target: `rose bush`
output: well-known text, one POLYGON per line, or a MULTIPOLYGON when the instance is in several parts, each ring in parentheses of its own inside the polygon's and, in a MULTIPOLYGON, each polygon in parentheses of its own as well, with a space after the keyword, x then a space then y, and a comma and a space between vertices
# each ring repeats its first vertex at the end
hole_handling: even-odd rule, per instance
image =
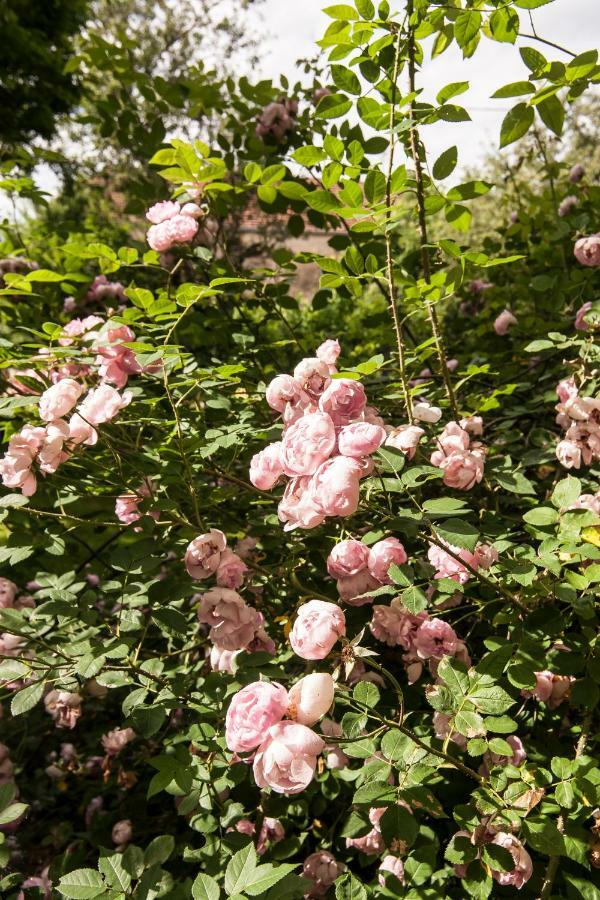
MULTIPOLYGON (((328 7, 324 70, 307 69, 307 84, 221 80, 206 72, 171 87, 191 121, 202 105, 223 117, 213 141, 167 140, 152 158, 163 188, 131 197, 127 240, 92 223, 58 236, 43 221, 3 225, 0 353, 4 383, 0 565, 0 673, 3 737, 0 747, 0 856, 3 896, 88 898, 351 897, 594 897, 600 854, 600 769, 596 766, 600 669, 597 592, 600 577, 600 408, 598 188, 586 162, 547 157, 545 128, 560 136, 566 108, 600 77, 595 52, 549 60, 522 40, 520 21, 532 0, 470 4, 356 2, 328 7), (428 125, 469 119, 456 100, 468 83, 441 84, 434 103, 420 95, 420 68, 454 41, 468 58, 489 40, 512 44, 519 39, 525 81, 499 87, 499 98, 516 98, 502 124, 501 145, 509 146, 533 129, 542 154, 538 190, 523 181, 516 209, 508 189, 496 184, 496 229, 479 242, 468 239, 472 210, 495 186, 481 178, 447 185, 458 163, 455 145, 425 166, 428 125), (230 236, 247 207, 299 240, 312 227, 326 235, 330 252, 281 244, 258 261, 230 236), (296 277, 308 263, 319 270, 319 286, 309 298, 298 297, 296 277)), ((3 160, 6 191, 36 197, 25 157, 3 160)), ((158 77, 153 87, 166 104, 174 93, 158 77)))

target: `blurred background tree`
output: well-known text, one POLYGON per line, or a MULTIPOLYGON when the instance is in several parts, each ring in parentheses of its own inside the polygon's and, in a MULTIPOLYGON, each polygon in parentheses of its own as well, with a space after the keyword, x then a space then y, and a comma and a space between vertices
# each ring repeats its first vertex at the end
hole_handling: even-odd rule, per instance
POLYGON ((81 85, 68 64, 73 56, 74 39, 84 24, 88 7, 87 0, 4 0, 0 6, 0 31, 2 35, 0 46, 0 139, 3 145, 12 145, 38 137, 48 139, 54 135, 60 116, 69 113, 80 97, 81 85))

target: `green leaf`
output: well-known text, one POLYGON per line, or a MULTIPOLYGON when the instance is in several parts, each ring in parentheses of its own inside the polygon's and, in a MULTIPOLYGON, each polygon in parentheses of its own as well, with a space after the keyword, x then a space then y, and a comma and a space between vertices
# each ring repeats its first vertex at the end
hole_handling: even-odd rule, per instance
POLYGON ((29 805, 25 803, 13 803, 3 809, 0 813, 0 826, 3 826, 12 822, 19 818, 29 807, 29 805))
POLYGON ((562 509, 571 506, 579 497, 581 493, 581 482, 578 478, 569 475, 564 479, 557 483, 551 496, 551 501, 558 509, 562 509))
POLYGON ((460 548, 473 551, 479 539, 479 530, 463 519, 448 519, 436 526, 436 530, 438 534, 445 542, 460 548))
POLYGON ((332 79, 335 85, 342 90, 357 95, 361 93, 361 85, 359 80, 355 73, 351 70, 341 65, 330 65, 332 79))
POLYGON ((20 715, 32 709, 39 701, 42 697, 44 692, 44 681, 39 681, 31 684, 18 691, 13 697, 11 703, 11 714, 14 716, 20 715))
POLYGON ((470 711, 463 710, 456 713, 454 722, 456 730, 461 734, 468 738, 472 738, 485 735, 486 731, 482 717, 477 713, 470 711))
POLYGON ((536 107, 541 118, 544 123, 552 132, 558 136, 562 134, 564 123, 565 114, 563 105, 557 96, 550 96, 540 102, 536 107))
POLYGON ((352 101, 343 94, 333 94, 323 97, 320 101, 315 111, 315 116, 320 118, 331 119, 342 117, 352 108, 352 101))
POLYGON ((244 887, 244 893, 250 896, 258 896, 276 884, 287 875, 297 868, 297 864, 289 864, 287 863, 276 865, 270 864, 261 864, 255 869, 249 880, 244 887))
POLYGON ((361 881, 352 873, 346 871, 335 883, 335 894, 336 900, 367 900, 367 892, 361 881))
POLYGON ((470 46, 478 35, 482 21, 482 17, 480 12, 476 10, 466 10, 459 14, 454 23, 454 32, 455 38, 460 48, 463 49, 465 57, 471 55, 475 48, 470 46))
POLYGON ((545 66, 547 62, 545 58, 539 51, 534 48, 528 47, 521 47, 519 51, 525 65, 533 72, 535 72, 545 66))
POLYGON ((242 892, 250 881, 257 866, 257 857, 255 849, 252 842, 239 851, 235 853, 229 862, 225 874, 225 890, 228 895, 242 892))
POLYGON ((450 175, 454 170, 457 164, 458 154, 457 146, 452 146, 443 152, 436 160, 432 171, 435 179, 442 180, 450 175))
POLYGON ((513 97, 533 93, 535 90, 534 86, 528 81, 517 81, 505 85, 494 92, 491 96, 495 99, 500 99, 513 97))
POLYGON ((598 50, 590 50, 580 54, 574 58, 567 64, 566 71, 566 79, 570 82, 583 78, 591 74, 597 66, 598 60, 598 50))
POLYGON ((380 697, 379 691, 376 685, 370 682, 362 681, 353 688, 353 697, 357 702, 369 707, 375 707, 379 701, 380 697))
POLYGON ((293 159, 301 165, 312 166, 326 159, 327 159, 327 153, 321 148, 313 145, 309 145, 296 149, 293 154, 293 159))
POLYGON ((59 892, 64 896, 73 900, 92 900, 103 895, 106 891, 106 887, 99 872, 90 868, 80 868, 72 871, 61 877, 58 885, 59 892))
POLYGON ((380 830, 387 847, 391 846, 394 840, 403 840, 409 847, 415 840, 418 833, 418 824, 415 816, 404 807, 396 804, 387 808, 380 820, 380 830))
POLYGON ((549 506, 541 506, 527 512, 523 516, 524 521, 531 525, 540 526, 545 526, 553 524, 558 520, 558 512, 553 508, 549 506))
POLYGON ((509 8, 500 8, 492 13, 488 21, 490 33, 495 41, 502 42, 515 43, 519 29, 519 17, 517 13, 509 8))
POLYGON ((111 888, 121 891, 127 891, 131 885, 132 877, 126 870, 123 864, 122 854, 118 853, 113 853, 100 856, 98 864, 99 870, 107 881, 111 888))
POLYGON ((323 12, 331 18, 345 20, 356 20, 358 16, 356 11, 353 7, 346 4, 336 4, 323 9, 323 12))
POLYGON ((193 882, 191 890, 193 900, 219 900, 221 891, 219 886, 215 879, 205 873, 200 873, 193 882))
POLYGON ((175 846, 175 840, 173 836, 169 835, 159 835, 153 839, 144 852, 144 865, 149 868, 154 865, 161 865, 166 862, 172 853, 175 846))
POLYGON ((425 609, 427 608, 428 602, 427 597, 421 589, 415 586, 411 586, 401 593, 401 599, 403 604, 412 614, 417 615, 425 609))
POLYGON ((469 81, 463 81, 461 82, 456 82, 450 83, 441 89, 437 94, 436 99, 439 104, 443 104, 455 96, 457 96, 463 93, 469 89, 469 81))
POLYGON ((369 20, 373 19, 375 15, 375 8, 372 0, 355 0, 356 7, 363 19, 369 20))
POLYGON ((500 148, 507 146, 525 135, 533 123, 534 119, 534 109, 521 102, 508 111, 501 125, 500 142, 500 148))

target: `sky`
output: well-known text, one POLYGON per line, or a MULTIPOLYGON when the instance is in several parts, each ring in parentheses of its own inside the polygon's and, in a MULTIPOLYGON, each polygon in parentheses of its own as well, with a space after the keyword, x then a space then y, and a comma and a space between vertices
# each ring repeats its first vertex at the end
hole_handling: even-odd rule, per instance
MULTIPOLYGON (((449 146, 456 145, 459 150, 459 167, 466 168, 480 162, 486 151, 498 145, 501 122, 506 111, 517 101, 489 99, 495 90, 502 85, 527 78, 528 71, 514 46, 483 39, 474 56, 465 61, 455 44, 435 60, 426 62, 418 77, 418 82, 424 88, 423 99, 433 100, 437 91, 446 83, 469 80, 471 87, 469 91, 457 98, 456 102, 468 108, 473 122, 466 123, 441 123, 429 126, 422 136, 428 146, 428 154, 434 159, 449 146)), ((294 60, 314 56, 316 43, 331 20, 322 12, 322 8, 333 4, 336 0, 267 0, 254 14, 257 21, 262 16, 267 33, 266 52, 261 55, 261 75, 275 79, 283 72, 291 79, 299 76, 294 60)), ((537 34, 577 53, 600 47, 600 0, 555 0, 531 13, 537 34)), ((568 60, 565 54, 534 41, 519 39, 519 44, 537 47, 548 59, 568 60)), ((527 11, 521 12, 521 31, 532 34, 527 11)), ((392 8, 399 5, 392 0, 392 8)))
MULTIPOLYGON (((460 123, 439 123, 429 126, 421 135, 431 162, 449 146, 456 145, 459 151, 458 168, 450 181, 460 179, 461 172, 480 163, 487 152, 497 147, 501 122, 505 113, 517 101, 489 99, 496 89, 505 84, 526 78, 528 72, 514 46, 483 39, 474 56, 465 61, 455 44, 434 61, 427 60, 418 76, 418 83, 423 89, 422 99, 432 100, 443 85, 459 81, 470 81, 470 90, 456 99, 468 109, 473 121, 460 123)), ((261 5, 249 9, 250 22, 262 37, 259 66, 252 71, 251 76, 277 79, 284 73, 291 82, 303 77, 296 60, 314 57, 318 48, 316 43, 331 20, 322 12, 322 8, 332 4, 336 0, 265 0, 261 5)), ((538 34, 577 53, 600 46, 600 0, 555 0, 531 13, 538 34)), ((42 189, 54 193, 58 188, 57 178, 47 166, 40 166, 35 177, 42 189)), ((531 40, 523 39, 520 44, 536 47, 550 59, 568 59, 565 54, 531 40)), ((521 11, 522 32, 531 33, 528 12, 521 11)), ((0 197, 0 214, 7 211, 0 197)), ((391 0, 392 9, 399 6, 398 0, 391 0)))

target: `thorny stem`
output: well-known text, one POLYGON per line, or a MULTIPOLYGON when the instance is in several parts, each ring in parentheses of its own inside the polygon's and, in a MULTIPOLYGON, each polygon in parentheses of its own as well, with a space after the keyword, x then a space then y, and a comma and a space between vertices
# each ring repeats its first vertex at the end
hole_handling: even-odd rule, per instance
MULTIPOLYGON (((547 866, 543 884, 539 895, 538 900, 547 900, 551 895, 554 882, 560 861, 560 856, 556 855, 550 857, 547 866)), ((581 733, 576 745, 574 758, 577 760, 582 756, 585 751, 592 719, 592 711, 588 712, 583 721, 581 733)), ((561 836, 564 832, 566 811, 562 807, 557 820, 557 829, 561 836)))
POLYGON ((409 424, 413 425, 414 421, 411 398, 406 371, 405 355, 401 324, 398 314, 396 289, 394 279, 392 247, 390 226, 391 218, 391 190, 395 145, 395 134, 394 130, 397 84, 400 54, 401 32, 399 30, 396 40, 389 122, 389 139, 390 143, 386 179, 386 207, 385 230, 386 263, 389 300, 389 308, 392 316, 398 352, 401 387, 405 403, 409 424))
MULTIPOLYGON (((419 224, 421 263, 425 282, 430 285, 431 277, 431 271, 428 247, 428 237, 425 210, 425 196, 422 165, 419 150, 419 136, 415 120, 414 100, 415 88, 415 48, 414 27, 409 22, 408 54, 409 88, 411 99, 409 107, 410 119, 409 141, 415 172, 418 219, 419 224)), ((433 335, 440 368, 450 406, 455 419, 459 418, 458 409, 449 371, 447 365, 443 339, 435 305, 430 300, 426 299, 426 308, 433 335)), ((413 1, 409 0, 407 7, 407 12, 410 17, 413 11, 413 1)))

